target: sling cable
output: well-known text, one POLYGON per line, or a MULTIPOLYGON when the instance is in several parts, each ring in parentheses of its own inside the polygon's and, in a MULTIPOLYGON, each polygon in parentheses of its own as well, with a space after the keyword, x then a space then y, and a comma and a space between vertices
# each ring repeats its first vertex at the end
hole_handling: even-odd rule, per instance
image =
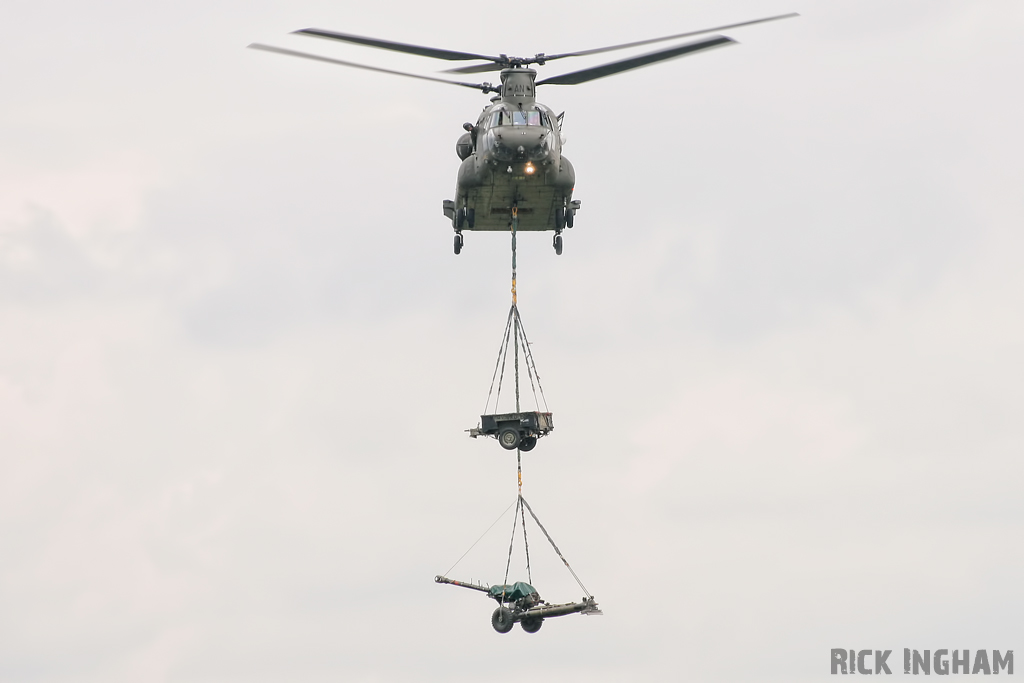
POLYGON ((517 247, 518 208, 515 202, 511 208, 510 224, 512 263, 511 295, 512 301, 499 351, 485 408, 478 427, 468 430, 471 437, 494 436, 506 450, 517 450, 517 498, 444 574, 435 576, 435 582, 463 587, 485 593, 499 604, 491 618, 492 627, 500 633, 509 633, 517 621, 529 633, 536 633, 547 618, 575 613, 592 615, 601 614, 595 598, 586 588, 522 494, 522 453, 534 449, 538 439, 550 433, 553 425, 529 343, 518 311, 517 292, 517 247), (552 604, 544 600, 533 586, 526 518, 527 511, 585 595, 579 602, 552 604), (492 528, 511 510, 514 504, 513 523, 503 583, 489 586, 479 583, 454 580, 446 577, 492 528), (497 413, 510 345, 512 347, 515 400, 515 413, 497 413), (522 532, 527 582, 508 582, 517 531, 521 526, 522 532), (537 410, 523 413, 521 409, 520 380, 520 354, 523 358, 537 410), (494 413, 489 413, 492 394, 494 398, 494 413), (541 401, 545 411, 539 411, 541 401))

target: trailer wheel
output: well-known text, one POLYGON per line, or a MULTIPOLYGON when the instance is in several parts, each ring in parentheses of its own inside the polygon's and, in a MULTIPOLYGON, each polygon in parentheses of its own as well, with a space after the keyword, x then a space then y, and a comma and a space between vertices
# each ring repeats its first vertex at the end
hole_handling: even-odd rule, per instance
POLYGON ((520 436, 518 430, 510 427, 506 427, 500 431, 498 438, 500 445, 507 450, 515 450, 520 444, 520 436))
POLYGON ((530 451, 535 447, 537 442, 537 437, 526 437, 522 439, 519 445, 520 450, 526 452, 530 451))
POLYGON ((502 606, 494 611, 491 618, 492 627, 499 633, 507 633, 511 631, 514 625, 513 616, 510 610, 502 606))
POLYGON ((539 631, 543 623, 543 618, 530 618, 528 619, 524 619, 520 622, 523 630, 529 633, 535 633, 539 631))

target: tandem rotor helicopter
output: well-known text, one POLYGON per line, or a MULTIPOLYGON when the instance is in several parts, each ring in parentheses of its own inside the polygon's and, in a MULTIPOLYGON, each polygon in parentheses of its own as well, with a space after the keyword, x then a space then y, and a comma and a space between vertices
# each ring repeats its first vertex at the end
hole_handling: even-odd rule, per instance
POLYGON ((792 13, 605 47, 551 55, 539 53, 531 57, 494 56, 426 47, 312 28, 297 30, 295 34, 355 44, 450 61, 481 61, 485 63, 449 69, 445 73, 464 74, 500 71, 500 84, 470 83, 376 67, 258 43, 249 44, 249 48, 345 66, 481 90, 484 94, 496 93, 474 123, 464 123, 465 133, 457 140, 456 151, 462 161, 457 178, 455 200, 443 200, 443 213, 451 220, 454 231, 454 253, 459 255, 463 246, 463 231, 508 231, 513 216, 517 216, 517 231, 554 231, 553 246, 556 254, 562 254, 562 230, 572 227, 581 202, 572 198, 575 182, 574 167, 561 152, 564 141, 561 131, 563 115, 536 101, 537 85, 575 85, 660 62, 735 43, 733 39, 717 34, 656 51, 540 80, 531 65, 541 66, 558 59, 587 56, 798 16, 792 13))

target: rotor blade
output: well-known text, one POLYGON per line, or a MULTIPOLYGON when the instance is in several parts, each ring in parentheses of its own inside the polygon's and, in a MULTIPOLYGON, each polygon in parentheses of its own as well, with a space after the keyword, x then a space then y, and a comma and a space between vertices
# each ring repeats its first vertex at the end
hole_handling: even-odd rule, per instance
POLYGON ((329 63, 378 72, 443 83, 476 89, 486 92, 497 92, 500 88, 487 83, 479 84, 451 81, 445 79, 409 73, 365 65, 282 48, 256 43, 247 46, 248 48, 329 63))
POLYGON ((669 40, 729 29, 799 16, 796 12, 780 15, 710 28, 702 30, 686 32, 658 38, 650 39, 588 50, 544 56, 545 61, 570 57, 584 56, 633 47, 669 40))
POLYGON ((481 64, 444 70, 445 73, 461 73, 465 74, 470 73, 481 73, 501 70, 508 67, 502 63, 484 63, 486 64, 481 64))
POLYGON ((475 60, 502 61, 501 57, 438 49, 353 35, 313 28, 294 31, 293 33, 369 46, 389 50, 446 60, 475 60))
POLYGON ((723 36, 717 35, 705 39, 627 59, 614 62, 538 81, 535 85, 550 84, 578 84, 674 58, 716 47, 736 43, 733 39, 723 36))

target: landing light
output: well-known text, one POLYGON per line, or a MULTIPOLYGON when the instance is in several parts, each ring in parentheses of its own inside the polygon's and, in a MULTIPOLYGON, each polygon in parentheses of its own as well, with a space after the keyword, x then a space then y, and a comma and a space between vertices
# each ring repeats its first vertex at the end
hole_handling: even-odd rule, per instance
POLYGON ((526 168, 524 170, 526 174, 533 174, 535 170, 535 168, 532 164, 528 163, 525 167, 526 168))

